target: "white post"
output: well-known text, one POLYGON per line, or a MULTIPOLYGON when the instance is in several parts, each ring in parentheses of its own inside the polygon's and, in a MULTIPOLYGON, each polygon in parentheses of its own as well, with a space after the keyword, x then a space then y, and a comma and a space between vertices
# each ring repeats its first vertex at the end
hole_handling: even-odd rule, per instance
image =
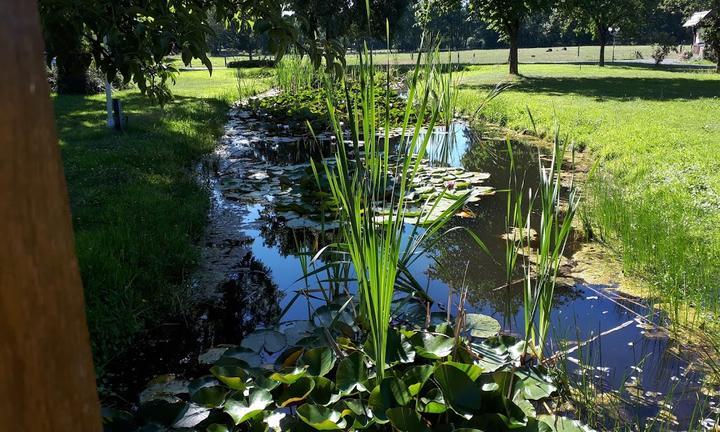
MULTIPOLYGON (((105 74, 105 87, 106 101, 107 123, 107 127, 112 129, 115 125, 114 124, 113 112, 112 99, 112 88, 111 84, 108 79, 107 74, 105 74)), ((107 50, 109 50, 108 43, 108 39, 105 35, 104 42, 107 50)))

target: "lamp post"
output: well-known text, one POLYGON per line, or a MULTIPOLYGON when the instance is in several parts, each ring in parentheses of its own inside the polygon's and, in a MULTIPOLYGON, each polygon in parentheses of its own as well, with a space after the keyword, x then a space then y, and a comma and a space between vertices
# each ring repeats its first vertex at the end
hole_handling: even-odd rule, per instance
POLYGON ((619 27, 614 27, 610 26, 612 27, 608 27, 608 32, 612 35, 613 39, 612 60, 613 64, 615 61, 615 46, 616 36, 620 29, 619 27))

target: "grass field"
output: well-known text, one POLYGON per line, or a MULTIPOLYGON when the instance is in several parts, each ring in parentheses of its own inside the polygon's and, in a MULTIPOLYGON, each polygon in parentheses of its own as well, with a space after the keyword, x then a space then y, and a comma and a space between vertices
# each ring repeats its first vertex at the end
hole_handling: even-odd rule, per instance
MULTIPOLYGON (((540 135, 550 133, 556 120, 565 135, 590 151, 600 166, 587 188, 585 211, 602 237, 619 247, 626 268, 645 277, 671 300, 689 299, 717 311, 720 258, 720 75, 706 72, 684 72, 677 69, 659 69, 652 66, 632 65, 601 67, 569 64, 565 65, 521 65, 522 78, 513 80, 513 86, 490 104, 485 113, 488 119, 518 129, 534 130, 527 109, 531 112, 540 135)), ((472 66, 462 74, 459 106, 469 112, 478 104, 478 94, 507 79, 504 66, 472 66)))
MULTIPOLYGON (((197 259, 196 242, 204 227, 209 203, 208 194, 196 180, 192 170, 199 158, 213 149, 224 124, 229 104, 237 98, 236 82, 233 70, 216 70, 211 78, 206 71, 181 72, 174 90, 176 99, 162 110, 153 105, 136 90, 117 92, 129 119, 127 132, 111 132, 105 126, 105 94, 90 96, 56 96, 54 100, 59 135, 71 202, 78 254, 85 290, 89 323, 98 367, 116 352, 128 344, 135 333, 149 324, 156 322, 180 304, 188 276, 197 259)), ((256 79, 251 82, 256 91, 267 89, 270 83, 268 79, 256 79)))

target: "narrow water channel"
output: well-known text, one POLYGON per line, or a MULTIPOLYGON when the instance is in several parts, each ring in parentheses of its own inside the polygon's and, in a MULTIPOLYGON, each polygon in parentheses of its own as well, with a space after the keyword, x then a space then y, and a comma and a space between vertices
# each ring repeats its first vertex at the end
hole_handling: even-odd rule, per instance
MULTIPOLYGON (((200 304, 184 317, 152 330, 143 341, 108 367, 106 401, 133 403, 133 399, 152 376, 166 374, 190 377, 207 373, 197 358, 214 345, 236 344, 257 326, 272 325, 279 319, 286 321, 308 319, 308 302, 304 297, 294 301, 297 291, 311 286, 305 286, 302 254, 332 240, 333 231, 291 209, 298 203, 290 198, 299 184, 314 180, 308 170, 308 156, 327 155, 328 150, 314 147, 307 139, 288 136, 283 125, 272 125, 244 110, 233 110, 220 146, 213 159, 202 166, 214 199, 211 220, 203 247, 201 268, 192 287, 200 304)), ((649 311, 641 301, 620 296, 608 285, 590 285, 581 280, 564 278, 556 290, 553 333, 547 349, 553 351, 570 348, 584 341, 591 341, 568 355, 567 366, 570 377, 585 376, 599 392, 622 389, 618 420, 640 424, 658 417, 666 430, 686 430, 692 421, 694 427, 718 402, 701 395, 702 375, 691 367, 691 359, 680 356, 671 338, 651 325, 664 320, 656 314, 648 318, 649 311)), ((498 192, 469 205, 467 217, 454 217, 452 225, 470 228, 484 242, 490 253, 482 252, 468 234, 458 230, 446 236, 412 265, 412 274, 442 312, 448 301, 448 293, 468 287, 468 309, 496 317, 506 333, 521 334, 523 321, 521 284, 505 287, 505 194, 498 192)), ((431 165, 455 167, 469 171, 490 174, 484 184, 499 192, 507 187, 510 174, 506 143, 500 139, 484 138, 460 121, 452 126, 450 140, 443 139, 444 130, 434 131, 427 153, 431 165)), ((539 174, 537 149, 520 143, 513 143, 518 175, 525 178, 525 188, 537 189, 539 174)), ((570 255, 565 266, 569 273, 574 261, 570 255)))

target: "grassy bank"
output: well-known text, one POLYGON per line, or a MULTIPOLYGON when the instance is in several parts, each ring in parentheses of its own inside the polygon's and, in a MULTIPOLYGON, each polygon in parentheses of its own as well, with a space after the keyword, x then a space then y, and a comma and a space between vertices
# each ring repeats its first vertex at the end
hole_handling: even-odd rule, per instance
MULTIPOLYGON (((516 80, 513 87, 491 103, 486 112, 490 120, 518 129, 534 129, 526 109, 532 112, 539 134, 549 133, 555 120, 583 147, 587 147, 600 167, 587 187, 586 212, 601 237, 618 246, 626 268, 644 277, 670 300, 689 300, 717 311, 720 260, 720 133, 720 75, 703 72, 688 72, 637 65, 600 67, 585 65, 522 65, 521 72, 525 76, 516 80)), ((459 105, 469 112, 477 104, 479 91, 507 78, 503 66, 477 66, 464 73, 459 105)), ((674 302, 675 310, 681 310, 678 302, 674 302)))
MULTIPOLYGON (((129 118, 127 131, 122 133, 111 132, 105 127, 104 94, 91 96, 58 96, 54 99, 58 130, 70 196, 77 250, 86 296, 89 325, 98 366, 128 344, 138 331, 176 310, 178 302, 186 293, 187 278, 197 259, 196 243, 204 227, 209 203, 207 191, 196 181, 193 171, 196 161, 215 147, 230 105, 237 97, 236 81, 233 70, 217 70, 211 78, 205 71, 182 72, 174 89, 176 99, 162 110, 153 105, 135 89, 117 93, 129 118)), ((256 90, 265 90, 270 83, 266 78, 253 81, 256 90)))

